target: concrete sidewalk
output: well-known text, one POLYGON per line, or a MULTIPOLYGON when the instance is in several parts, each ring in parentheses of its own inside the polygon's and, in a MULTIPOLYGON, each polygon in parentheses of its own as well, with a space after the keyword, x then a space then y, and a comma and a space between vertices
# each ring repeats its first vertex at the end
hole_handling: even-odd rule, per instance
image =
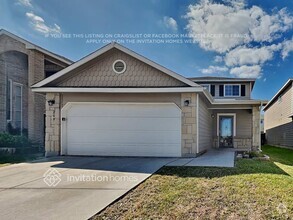
POLYGON ((180 158, 174 161, 167 164, 166 166, 187 166, 214 167, 234 167, 235 161, 235 153, 234 149, 211 149, 207 151, 207 152, 200 156, 196 158, 180 158))

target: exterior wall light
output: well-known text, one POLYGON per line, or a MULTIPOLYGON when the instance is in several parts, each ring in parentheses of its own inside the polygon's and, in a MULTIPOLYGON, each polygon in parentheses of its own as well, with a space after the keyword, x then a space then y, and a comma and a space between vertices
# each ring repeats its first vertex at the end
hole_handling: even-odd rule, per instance
POLYGON ((189 100, 185 100, 184 102, 184 106, 189 106, 190 102, 189 100))
POLYGON ((55 104, 55 100, 48 100, 48 105, 51 106, 55 104))

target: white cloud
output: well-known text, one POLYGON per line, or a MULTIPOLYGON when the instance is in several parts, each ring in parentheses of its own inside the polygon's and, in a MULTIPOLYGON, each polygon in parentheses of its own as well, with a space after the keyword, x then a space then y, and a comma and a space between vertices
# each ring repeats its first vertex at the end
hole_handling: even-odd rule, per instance
MULTIPOLYGON (((216 52, 214 62, 218 63, 225 62, 225 71, 229 70, 230 74, 239 77, 261 77, 263 65, 274 58, 275 53, 279 51, 284 60, 293 50, 293 38, 290 40, 286 40, 282 43, 274 43, 282 41, 284 32, 292 29, 293 25, 293 18, 285 8, 279 10, 275 9, 270 12, 266 12, 260 6, 254 6, 248 7, 245 0, 224 0, 220 3, 210 0, 200 0, 200 1, 188 7, 188 10, 184 17, 187 19, 188 23, 186 29, 195 42, 204 50, 216 52)), ((219 72, 215 66, 210 66, 209 68, 200 70, 206 74, 210 74, 219 72)))
POLYGON ((174 18, 165 16, 163 19, 163 22, 166 27, 169 28, 174 31, 177 31, 178 27, 176 20, 174 18))
POLYGON ((219 55, 215 56, 214 61, 218 63, 223 61, 223 57, 221 56, 217 56, 219 55))
POLYGON ((293 51, 293 37, 291 40, 287 40, 283 42, 283 48, 281 54, 283 59, 285 59, 288 55, 289 57, 289 53, 293 51))
POLYGON ((232 68, 230 71, 231 74, 237 76, 235 77, 244 78, 259 78, 261 75, 261 67, 259 65, 255 65, 251 66, 243 65, 244 66, 232 68))
POLYGON ((240 46, 232 50, 225 55, 225 62, 227 66, 232 67, 230 66, 250 65, 263 64, 273 58, 274 52, 281 49, 281 44, 276 45, 274 44, 275 45, 261 47, 249 48, 245 46, 240 46))
POLYGON ((17 3, 17 4, 22 5, 28 7, 33 7, 31 1, 32 0, 18 0, 17 3))
POLYGON ((32 12, 27 12, 26 15, 30 20, 30 22, 33 28, 37 31, 44 34, 57 33, 61 33, 61 27, 56 24, 55 24, 52 26, 51 27, 47 25, 42 17, 36 15, 32 12))
POLYGON ((255 6, 249 8, 241 1, 225 1, 230 4, 223 5, 225 4, 215 3, 209 0, 201 0, 198 4, 190 5, 187 13, 185 17, 188 21, 187 29, 189 33, 202 49, 224 53, 240 45, 252 42, 269 42, 280 37, 280 34, 291 28, 293 23, 293 18, 284 9, 268 14, 259 7, 255 6))
POLYGON ((228 68, 224 66, 209 66, 209 67, 205 69, 201 69, 201 72, 204 74, 212 74, 221 72, 225 72, 228 71, 228 68))

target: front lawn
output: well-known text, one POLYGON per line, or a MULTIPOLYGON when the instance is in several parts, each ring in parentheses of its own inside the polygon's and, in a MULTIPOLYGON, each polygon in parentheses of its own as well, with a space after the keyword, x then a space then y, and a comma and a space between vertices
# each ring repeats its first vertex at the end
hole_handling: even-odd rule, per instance
POLYGON ((293 177, 292 173, 293 165, 293 151, 269 146, 264 146, 263 151, 271 157, 271 161, 264 161, 249 159, 240 159, 236 161, 236 168, 176 167, 165 167, 160 170, 154 175, 115 203, 94 217, 94 219, 155 219, 159 218, 168 219, 293 219, 293 177))

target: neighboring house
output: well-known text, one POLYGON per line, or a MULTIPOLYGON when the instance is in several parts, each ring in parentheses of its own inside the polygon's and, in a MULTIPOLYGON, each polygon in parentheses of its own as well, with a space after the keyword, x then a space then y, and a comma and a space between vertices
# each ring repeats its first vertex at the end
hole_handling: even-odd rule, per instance
POLYGON ((19 134, 28 135, 29 138, 34 141, 43 144, 44 142, 44 125, 45 103, 45 94, 33 93, 30 88, 31 85, 36 83, 66 67, 72 63, 70 60, 52 53, 29 42, 11 33, 4 30, 0 30, 0 98, 0 132, 8 132, 14 134, 19 134))
POLYGON ((34 93, 46 93, 46 155, 88 155, 121 156, 157 156, 168 157, 195 156, 212 147, 231 147, 243 150, 254 150, 260 148, 260 112, 262 101, 251 99, 251 91, 255 83, 255 79, 215 78, 196 78, 188 79, 169 70, 116 43, 111 43, 55 74, 32 86, 34 93))
POLYGON ((289 79, 281 89, 277 93, 267 104, 264 109, 265 113, 264 115, 265 129, 267 144, 271 145, 289 147, 293 147, 293 121, 292 123, 293 115, 293 79, 289 79))

